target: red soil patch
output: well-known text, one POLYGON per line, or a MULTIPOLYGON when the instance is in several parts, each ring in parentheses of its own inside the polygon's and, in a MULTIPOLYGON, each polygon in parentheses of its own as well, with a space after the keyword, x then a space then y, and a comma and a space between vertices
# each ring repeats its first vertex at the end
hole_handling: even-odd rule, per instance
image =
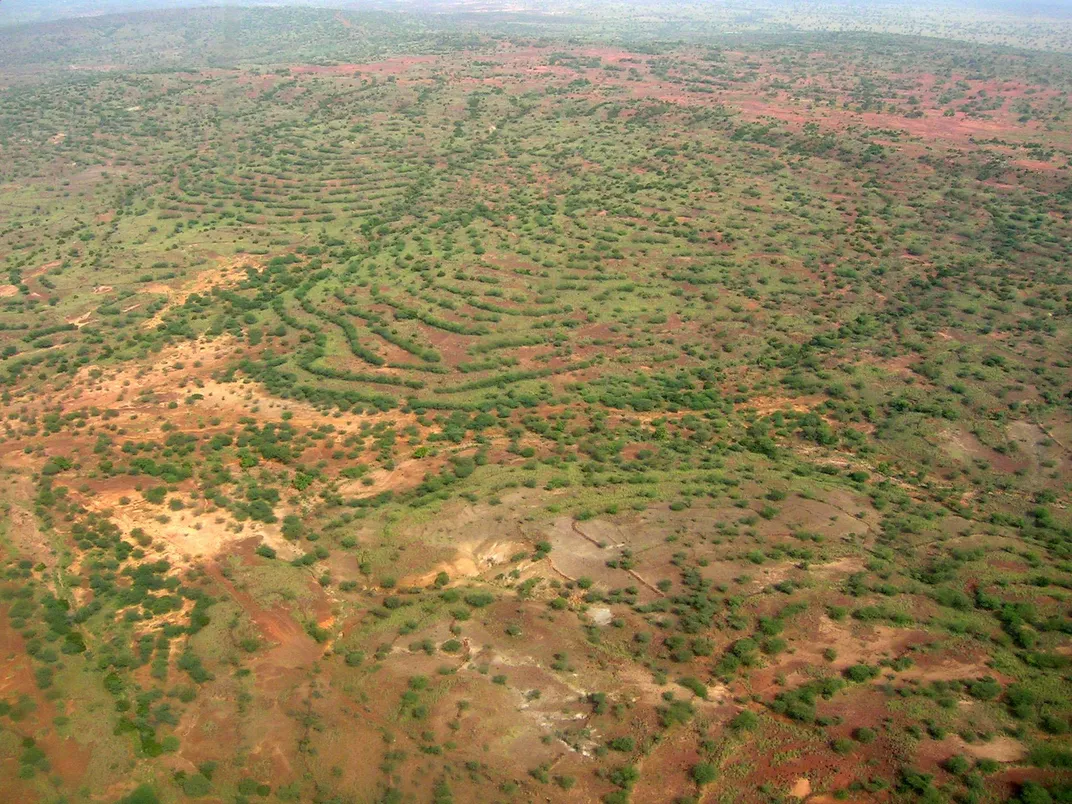
MULTIPOLYGON (((66 784, 76 788, 87 771, 92 754, 90 747, 81 745, 72 738, 63 738, 50 725, 58 713, 55 706, 42 695, 34 680, 32 662, 26 654, 24 639, 11 627, 5 606, 0 613, 0 698, 14 703, 24 696, 34 701, 36 708, 24 721, 12 724, 12 730, 21 736, 34 736, 38 747, 42 749, 52 767, 51 773, 59 775, 66 784)), ((17 780, 17 765, 14 756, 0 758, 0 801, 27 801, 32 799, 17 780)))
POLYGON ((247 593, 239 589, 223 575, 218 564, 213 563, 205 566, 206 573, 214 579, 252 620, 257 626, 263 637, 275 644, 272 648, 258 655, 254 663, 264 678, 264 671, 268 670, 267 677, 280 677, 280 671, 309 666, 323 655, 323 648, 306 633, 304 629, 287 610, 280 608, 264 609, 247 593))

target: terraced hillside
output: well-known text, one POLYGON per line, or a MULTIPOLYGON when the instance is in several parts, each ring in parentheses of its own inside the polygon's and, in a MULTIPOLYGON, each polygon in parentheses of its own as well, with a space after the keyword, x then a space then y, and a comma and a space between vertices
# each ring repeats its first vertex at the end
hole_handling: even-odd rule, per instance
POLYGON ((3 397, 0 623, 0 795, 19 800, 531 801, 1062 800, 1069 795, 1070 499, 1072 304, 1072 62, 1065 56, 885 37, 722 38, 699 43, 597 43, 502 34, 502 29, 384 23, 386 16, 267 10, 252 31, 270 31, 273 14, 299 25, 206 67, 203 15, 151 29, 178 67, 146 72, 118 22, 117 45, 82 44, 0 74, 0 375, 3 397), (327 40, 323 58, 298 58, 327 40))

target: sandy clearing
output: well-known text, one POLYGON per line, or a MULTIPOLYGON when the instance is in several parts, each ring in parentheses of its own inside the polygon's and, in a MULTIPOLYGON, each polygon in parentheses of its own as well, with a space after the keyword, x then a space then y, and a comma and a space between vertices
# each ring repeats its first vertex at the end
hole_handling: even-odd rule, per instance
POLYGON ((801 799, 807 798, 811 793, 811 781, 806 777, 800 777, 794 782, 789 791, 789 796, 801 799))

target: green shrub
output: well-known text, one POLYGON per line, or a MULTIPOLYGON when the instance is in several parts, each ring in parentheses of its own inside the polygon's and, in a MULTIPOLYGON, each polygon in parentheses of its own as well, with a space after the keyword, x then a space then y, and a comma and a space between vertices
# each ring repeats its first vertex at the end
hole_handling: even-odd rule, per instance
POLYGON ((197 773, 187 776, 184 780, 182 784, 183 793, 187 796, 193 798, 205 797, 211 793, 212 787, 210 780, 201 773, 197 773))
POLYGON ((845 738, 836 738, 831 743, 831 747, 837 754, 846 755, 852 752, 854 748, 854 744, 852 740, 845 738))
POLYGON ((694 765, 691 771, 691 775, 694 781, 697 785, 702 786, 709 784, 716 780, 717 776, 717 768, 711 763, 703 762, 694 765))
POLYGON ((749 730, 754 729, 759 723, 759 718, 755 713, 749 710, 741 710, 730 722, 730 728, 736 731, 749 730))

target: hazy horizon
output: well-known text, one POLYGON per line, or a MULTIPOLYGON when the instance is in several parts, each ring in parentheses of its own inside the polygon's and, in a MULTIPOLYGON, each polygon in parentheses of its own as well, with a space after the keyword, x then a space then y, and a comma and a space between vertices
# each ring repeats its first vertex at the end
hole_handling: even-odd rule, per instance
POLYGON ((858 0, 832 0, 826 3, 804 2, 797 0, 766 0, 760 3, 718 2, 676 2, 669 0, 650 2, 600 2, 596 0, 581 0, 577 2, 560 2, 489 0, 485 2, 464 2, 458 0, 9 0, 0 4, 0 25, 61 20, 82 17, 155 11, 221 7, 300 7, 337 9, 351 11, 389 10, 415 12, 479 12, 560 14, 564 9, 583 13, 618 7, 684 12, 722 10, 746 13, 783 9, 822 11, 826 9, 880 10, 941 8, 962 10, 1001 11, 1018 18, 1072 15, 1072 0, 1041 0, 1037 2, 1016 2, 1012 0, 944 0, 925 4, 911 0, 882 0, 878 2, 862 2, 858 0))

